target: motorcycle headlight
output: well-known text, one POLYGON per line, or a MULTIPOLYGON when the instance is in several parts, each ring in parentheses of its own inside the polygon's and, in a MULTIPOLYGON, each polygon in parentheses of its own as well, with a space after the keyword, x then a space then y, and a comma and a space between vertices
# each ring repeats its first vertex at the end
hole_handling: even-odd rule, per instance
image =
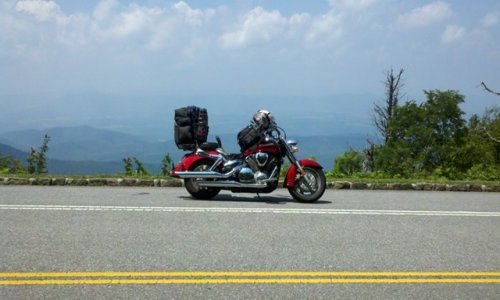
POLYGON ((300 152, 299 151, 300 149, 298 148, 297 143, 299 143, 293 140, 291 140, 287 141, 287 143, 288 145, 292 151, 292 153, 300 152))

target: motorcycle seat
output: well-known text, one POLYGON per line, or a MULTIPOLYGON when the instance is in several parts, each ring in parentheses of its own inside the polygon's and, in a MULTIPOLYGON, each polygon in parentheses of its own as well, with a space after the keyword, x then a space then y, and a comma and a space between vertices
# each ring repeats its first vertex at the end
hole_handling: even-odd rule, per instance
POLYGON ((219 146, 219 144, 215 142, 206 142, 199 145, 199 148, 206 151, 209 150, 216 150, 219 146))

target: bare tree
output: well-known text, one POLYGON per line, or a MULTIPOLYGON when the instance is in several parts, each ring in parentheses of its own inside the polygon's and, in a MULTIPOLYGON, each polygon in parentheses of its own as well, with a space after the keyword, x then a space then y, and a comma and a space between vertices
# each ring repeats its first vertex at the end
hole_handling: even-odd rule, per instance
MULTIPOLYGON (((500 143, 500 139, 494 137, 486 127, 482 127, 482 130, 485 132, 489 139, 497 143, 500 143)), ((500 93, 492 90, 483 82, 481 82, 481 84, 486 91, 495 95, 500 96, 500 93)), ((498 118, 497 119, 498 121, 498 118)))
POLYGON ((497 139, 491 135, 491 134, 485 127, 481 128, 483 129, 489 138, 495 142, 500 143, 500 139, 497 139))
POLYGON ((400 96, 400 90, 404 85, 401 80, 404 72, 402 67, 396 75, 391 67, 391 70, 386 73, 385 87, 385 91, 386 97, 384 103, 380 104, 375 103, 374 112, 374 124, 386 143, 390 140, 390 135, 389 120, 393 117, 395 109, 397 108, 400 96))
POLYGON ((484 88, 487 91, 495 95, 500 96, 500 93, 498 92, 496 92, 487 87, 485 83, 483 82, 481 82, 481 84, 484 88))
POLYGON ((367 173, 372 172, 375 170, 375 156, 376 144, 368 139, 367 140, 367 144, 368 142, 369 146, 363 150, 363 156, 364 160, 363 161, 363 172, 367 173))

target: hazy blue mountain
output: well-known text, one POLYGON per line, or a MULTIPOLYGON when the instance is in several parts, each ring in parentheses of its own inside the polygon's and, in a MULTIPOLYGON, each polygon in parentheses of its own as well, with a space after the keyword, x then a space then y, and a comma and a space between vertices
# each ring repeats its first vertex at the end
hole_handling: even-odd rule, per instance
POLYGON ((124 157, 134 156, 145 162, 160 162, 166 153, 176 149, 174 145, 170 145, 165 142, 157 142, 143 138, 128 134, 114 131, 98 129, 86 126, 81 126, 77 127, 59 127, 42 130, 29 130, 6 133, 1 136, 7 144, 27 152, 32 147, 38 148, 42 142, 45 134, 50 135, 49 150, 46 157, 54 159, 78 161, 107 161, 120 160, 124 157))
POLYGON ((32 95, 18 96, 9 100, 6 104, 12 106, 29 98, 32 103, 44 103, 44 105, 37 105, 35 109, 19 109, 0 118, 0 133, 12 131, 84 125, 131 134, 135 136, 167 141, 173 138, 173 119, 175 109, 193 104, 208 109, 210 130, 211 134, 235 134, 249 122, 256 111, 260 109, 270 110, 276 117, 279 125, 287 130, 287 132, 302 136, 315 135, 349 135, 354 133, 361 134, 369 132, 372 128, 371 117, 373 102, 383 100, 383 94, 379 96, 368 94, 357 95, 341 94, 322 96, 250 95, 212 94, 200 93, 184 94, 133 94, 121 95, 93 93, 90 92, 64 95, 59 98, 46 95, 32 95))
POLYGON ((27 158, 28 154, 28 153, 15 148, 11 146, 5 144, 0 141, 0 156, 9 156, 17 160, 19 160, 23 161, 27 158))
MULTIPOLYGON (((73 161, 54 159, 48 159, 47 164, 48 174, 71 175, 86 175, 107 174, 112 175, 125 172, 123 162, 119 160, 113 161, 73 161)), ((29 153, 4 144, 0 143, 0 156, 10 156, 15 159, 20 161, 23 165, 27 166, 26 158, 28 157, 29 153)), ((156 174, 160 172, 161 166, 158 162, 158 164, 143 163, 146 169, 153 174, 156 174)))
MULTIPOLYGON (((168 152, 176 163, 186 152, 177 148, 173 140, 161 142, 146 138, 120 132, 98 129, 87 126, 77 127, 59 127, 42 130, 26 130, 1 134, 0 139, 5 142, 2 149, 10 149, 8 154, 19 160, 25 161, 31 146, 38 148, 42 142, 44 134, 48 134, 51 138, 47 155, 49 172, 56 174, 96 174, 101 173, 114 174, 123 171, 122 157, 136 157, 145 164, 148 170, 154 173, 158 173, 161 167, 161 161, 168 152)), ((298 141, 301 151, 297 154, 299 158, 313 157, 328 170, 332 168, 335 157, 352 147, 358 149, 364 147, 366 143, 366 135, 352 134, 350 135, 313 136, 288 136, 288 138, 298 141)), ((221 137, 224 149, 229 152, 239 152, 236 138, 236 134, 222 134, 221 137)), ((209 141, 215 141, 215 135, 209 135, 209 141)))

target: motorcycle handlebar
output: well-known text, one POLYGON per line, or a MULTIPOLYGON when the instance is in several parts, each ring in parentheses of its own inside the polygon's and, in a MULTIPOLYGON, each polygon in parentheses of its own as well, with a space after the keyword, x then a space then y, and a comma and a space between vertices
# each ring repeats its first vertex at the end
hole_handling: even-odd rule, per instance
POLYGON ((287 135, 286 137, 286 132, 280 127, 277 126, 271 130, 270 134, 274 137, 273 133, 275 132, 277 134, 276 138, 280 138, 283 137, 286 141, 287 135))

